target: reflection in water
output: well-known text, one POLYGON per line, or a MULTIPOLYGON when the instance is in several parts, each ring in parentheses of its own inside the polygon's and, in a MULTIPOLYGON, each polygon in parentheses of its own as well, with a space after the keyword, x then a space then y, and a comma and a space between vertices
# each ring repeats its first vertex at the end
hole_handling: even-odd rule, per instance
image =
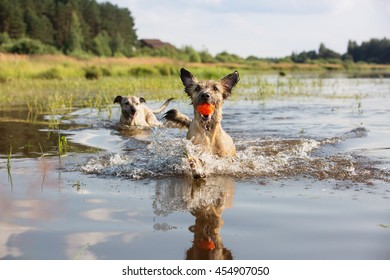
POLYGON ((223 225, 222 213, 224 209, 232 207, 234 188, 234 182, 232 178, 226 177, 213 177, 206 180, 194 180, 190 179, 180 180, 171 180, 169 187, 156 187, 156 198, 153 203, 153 206, 155 214, 165 216, 175 211, 189 211, 195 218, 195 224, 189 227, 189 231, 193 233, 193 239, 191 247, 186 250, 186 259, 202 260, 206 259, 215 260, 233 259, 232 252, 223 245, 220 231, 223 225))
POLYGON ((140 140, 145 140, 153 133, 153 129, 149 127, 139 127, 131 128, 127 126, 119 126, 119 132, 121 136, 126 137, 131 137, 140 140))
MULTIPOLYGON (((234 187, 232 179, 225 179, 223 180, 219 180, 218 185, 222 187, 219 191, 219 195, 213 202, 199 205, 190 210, 191 214, 195 217, 195 225, 190 227, 190 231, 194 233, 194 238, 192 246, 186 251, 186 259, 201 260, 226 260, 233 259, 231 251, 223 246, 220 230, 223 225, 222 212, 227 207, 231 207, 234 187)), ((206 186, 207 182, 194 181, 192 187, 193 197, 202 192, 202 188, 206 186)))
MULTIPOLYGON (((44 258, 44 254, 45 250, 39 250, 35 242, 38 233, 42 233, 46 234, 44 230, 40 232, 39 223, 51 223, 63 210, 60 202, 44 201, 40 199, 16 199, 9 201, 9 198, 0 196, 0 211, 2 214, 2 219, 0 219, 0 259, 12 259, 17 258, 28 259, 35 255, 44 258)), ((46 235, 45 242, 50 242, 46 235)), ((52 241, 53 237, 49 239, 52 241)))
POLYGON ((74 259, 95 260, 105 258, 109 258, 106 256, 110 256, 110 245, 115 244, 116 241, 122 244, 122 248, 126 251, 126 244, 127 246, 137 238, 138 234, 136 233, 125 233, 116 231, 108 232, 101 232, 85 232, 70 234, 65 237, 65 253, 68 259, 74 259), (105 248, 102 250, 99 248, 105 248))

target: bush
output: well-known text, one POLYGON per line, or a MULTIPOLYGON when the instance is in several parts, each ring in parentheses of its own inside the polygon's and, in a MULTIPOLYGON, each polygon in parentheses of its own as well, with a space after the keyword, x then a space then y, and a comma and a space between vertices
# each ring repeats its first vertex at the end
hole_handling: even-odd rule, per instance
POLYGON ((200 67, 198 68, 194 68, 192 72, 194 75, 200 79, 219 79, 223 77, 228 74, 231 70, 227 68, 223 67, 200 67))
POLYGON ((5 76, 0 73, 0 84, 8 82, 10 79, 9 78, 5 76))
POLYGON ((176 75, 178 72, 175 67, 174 67, 171 65, 160 65, 156 66, 157 70, 158 70, 160 75, 165 76, 169 76, 176 75))
POLYGON ((184 47, 183 51, 186 57, 186 60, 190 62, 194 62, 198 63, 201 62, 201 57, 199 53, 196 50, 189 46, 185 46, 187 47, 184 47))
POLYGON ((90 67, 84 68, 85 74, 85 78, 89 80, 94 80, 99 79, 102 74, 102 70, 95 66, 90 67))
POLYGON ((63 78, 59 69, 55 68, 52 68, 48 70, 43 72, 36 75, 35 78, 40 79, 46 79, 50 80, 59 79, 59 80, 63 78))
POLYGON ((5 33, 0 33, 0 45, 7 44, 11 43, 11 40, 8 34, 8 33, 3 32, 5 33))
POLYGON ((104 77, 108 77, 112 76, 112 72, 111 69, 104 67, 102 67, 101 70, 102 74, 104 77))
POLYGON ((140 77, 144 77, 158 75, 160 74, 157 68, 150 66, 136 66, 136 67, 129 69, 128 73, 132 76, 140 77))
POLYGON ((201 61, 201 62, 206 63, 212 63, 216 62, 216 59, 207 51, 203 51, 199 52, 200 57, 201 61))
POLYGON ((232 54, 226 52, 222 52, 218 54, 217 53, 216 57, 215 57, 218 62, 223 62, 227 63, 238 62, 242 61, 242 57, 241 59, 238 55, 232 54))
POLYGON ((8 48, 8 52, 12 53, 23 54, 41 54, 46 53, 46 48, 44 44, 37 40, 34 40, 26 38, 23 38, 16 41, 11 45, 8 48))

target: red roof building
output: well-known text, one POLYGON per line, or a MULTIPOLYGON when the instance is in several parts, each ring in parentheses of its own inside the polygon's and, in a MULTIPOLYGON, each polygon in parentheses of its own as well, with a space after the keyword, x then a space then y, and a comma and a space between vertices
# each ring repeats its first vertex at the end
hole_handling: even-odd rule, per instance
POLYGON ((142 48, 146 47, 154 49, 157 49, 165 47, 170 47, 174 48, 174 46, 173 45, 169 43, 163 42, 161 40, 157 39, 141 39, 140 41, 140 45, 142 48))

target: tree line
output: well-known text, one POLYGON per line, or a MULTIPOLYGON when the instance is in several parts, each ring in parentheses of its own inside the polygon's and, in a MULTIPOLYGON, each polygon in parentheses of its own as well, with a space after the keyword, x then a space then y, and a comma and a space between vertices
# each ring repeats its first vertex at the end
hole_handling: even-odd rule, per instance
POLYGON ((354 41, 349 41, 348 46, 347 55, 351 58, 356 62, 363 61, 367 62, 376 63, 390 64, 390 40, 385 38, 381 40, 377 39, 372 39, 367 42, 363 42, 359 45, 354 41))
POLYGON ((390 64, 390 40, 386 38, 381 39, 372 39, 366 42, 362 42, 360 45, 354 41, 349 40, 347 50, 346 54, 340 54, 328 48, 321 42, 318 52, 314 50, 310 51, 305 51, 297 54, 292 52, 291 60, 297 63, 306 63, 318 60, 323 60, 336 63, 342 61, 364 62, 369 63, 375 63, 390 64))
POLYGON ((109 3, 98 3, 93 0, 0 0, 0 44, 3 50, 14 52, 49 52, 57 50, 67 54, 86 52, 101 56, 112 56, 119 53, 130 57, 138 43, 133 18, 129 10, 109 3))
MULTIPOLYGON (((94 0, 0 0, 0 52, 6 52, 26 54, 54 53, 61 52, 65 54, 75 55, 90 54, 100 56, 165 56, 192 62, 236 62, 265 60, 254 56, 243 58, 225 51, 213 56, 205 50, 196 52, 190 45, 181 48, 167 47, 160 49, 141 49, 134 25, 134 20, 130 11, 126 8, 121 8, 109 3, 98 3, 94 0)), ((277 59, 264 59, 274 61, 292 61, 296 63, 310 63, 320 61, 337 63, 344 62, 361 62, 390 64, 390 39, 384 38, 382 39, 372 39, 360 44, 349 40, 346 53, 340 54, 328 48, 324 44, 320 44, 319 49, 297 53, 293 52, 290 56, 277 59)))

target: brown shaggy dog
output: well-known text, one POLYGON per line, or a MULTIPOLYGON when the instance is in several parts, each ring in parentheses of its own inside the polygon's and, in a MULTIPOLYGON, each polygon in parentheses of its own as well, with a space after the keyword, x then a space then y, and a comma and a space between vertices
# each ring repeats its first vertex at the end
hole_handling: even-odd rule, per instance
MULTIPOLYGON (((200 145, 205 152, 223 157, 231 157, 236 155, 236 149, 232 139, 223 129, 221 125, 222 115, 222 108, 224 100, 228 98, 231 94, 232 90, 239 80, 239 73, 236 71, 226 76, 219 80, 198 80, 187 70, 182 68, 180 72, 180 76, 187 94, 192 101, 194 109, 194 117, 192 120, 187 116, 174 109, 167 112, 164 117, 168 121, 175 123, 179 126, 188 128, 187 139, 191 140, 196 145, 200 145), (198 106, 205 104, 215 107, 214 111, 207 114, 199 113, 198 106)), ((198 164, 196 159, 190 159, 190 165, 192 166, 194 178, 203 177, 199 174, 196 174, 195 169, 198 164)))

